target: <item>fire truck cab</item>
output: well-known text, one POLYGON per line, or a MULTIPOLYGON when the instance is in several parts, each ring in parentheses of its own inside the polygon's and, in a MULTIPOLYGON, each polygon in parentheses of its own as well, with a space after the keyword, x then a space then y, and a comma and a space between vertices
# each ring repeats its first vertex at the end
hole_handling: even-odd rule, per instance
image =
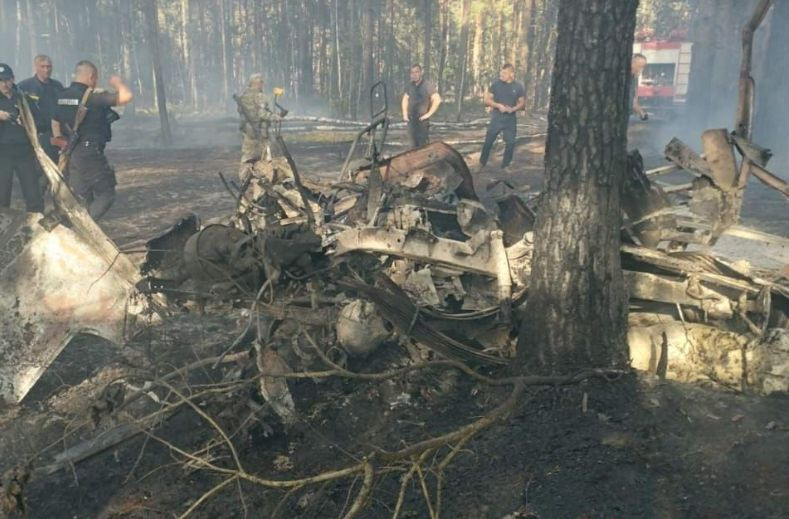
POLYGON ((647 60, 647 64, 640 77, 637 91, 640 104, 648 109, 670 109, 685 102, 688 88, 691 59, 692 43, 683 39, 649 40, 638 41, 638 37, 633 47, 633 54, 639 53, 645 56, 647 60))

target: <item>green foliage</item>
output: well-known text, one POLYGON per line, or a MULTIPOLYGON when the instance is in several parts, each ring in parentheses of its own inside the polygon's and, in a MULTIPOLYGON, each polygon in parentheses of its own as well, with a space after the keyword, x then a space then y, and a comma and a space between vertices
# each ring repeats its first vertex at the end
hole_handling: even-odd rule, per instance
POLYGON ((656 38, 663 38, 669 35, 673 30, 687 30, 690 19, 696 4, 695 0, 641 0, 637 16, 637 30, 650 29, 654 30, 656 38))
MULTIPOLYGON (((365 117, 368 86, 381 78, 388 83, 391 107, 397 107, 408 78, 409 63, 424 61, 424 33, 430 30, 430 75, 448 99, 454 98, 462 77, 467 100, 479 99, 504 62, 514 62, 519 79, 525 83, 530 108, 546 109, 552 64, 557 0, 158 0, 158 26, 168 102, 183 111, 233 111, 231 94, 240 90, 252 72, 264 73, 268 87, 281 86, 287 90, 286 101, 297 111, 321 115, 365 117), (467 46, 462 38, 465 19, 468 35, 467 46)), ((55 63, 55 76, 66 81, 74 62, 87 58, 96 62, 104 79, 112 72, 128 78, 137 94, 135 104, 142 108, 154 106, 155 99, 148 31, 142 12, 143 0, 0 0, 0 46, 6 59, 25 76, 35 53, 50 53, 55 63)), ((665 0, 642 0, 641 22, 664 30, 685 22, 688 2, 665 0)), ((451 106, 445 106, 441 113, 451 120, 451 106)))

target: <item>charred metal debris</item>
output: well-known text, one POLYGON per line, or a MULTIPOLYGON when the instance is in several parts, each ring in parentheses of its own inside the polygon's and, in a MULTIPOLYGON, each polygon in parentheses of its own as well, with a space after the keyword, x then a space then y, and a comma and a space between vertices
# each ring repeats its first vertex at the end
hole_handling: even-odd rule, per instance
MULTIPOLYGON (((384 160, 371 161, 345 172, 335 183, 301 179, 284 147, 282 158, 242 166, 238 184, 225 183, 239 206, 227 219, 200 227, 192 215, 149 244, 141 290, 161 292, 176 304, 186 295, 248 304, 247 340, 260 345, 292 343, 292 337, 278 333, 276 324, 286 319, 323 330, 322 338, 340 357, 369 355, 386 343, 401 342, 414 358, 443 357, 479 366, 505 365, 513 355, 523 304, 527 297, 533 239, 534 201, 505 182, 492 183, 480 197, 461 154, 440 141, 384 160), (161 242, 178 245, 162 254, 161 242)), ((786 258, 789 240, 737 226, 742 190, 727 191, 716 174, 720 161, 708 166, 702 157, 680 163, 675 140, 666 150, 674 171, 681 167, 699 179, 683 190, 666 189, 651 179, 668 168, 645 172, 638 152, 630 153, 628 176, 624 186, 622 259, 631 302, 629 343, 634 367, 687 381, 708 377, 728 385, 767 392, 788 390, 786 338, 777 341, 775 328, 786 328, 789 309, 789 281, 781 270, 753 264, 743 258, 727 259, 709 250, 719 240, 750 239, 751 257, 764 264, 769 255, 786 258)))
MULTIPOLYGON (((69 225, 50 226, 13 215, 0 215, 3 249, 0 255, 0 393, 6 401, 19 402, 74 334, 88 332, 120 344, 144 323, 187 307, 245 308, 244 328, 225 352, 253 348, 262 371, 307 369, 314 356, 303 347, 299 326, 319 331, 323 352, 342 364, 348 356, 368 356, 386 344, 400 343, 413 361, 436 357, 464 362, 476 367, 507 365, 513 354, 530 275, 535 200, 505 182, 493 182, 479 195, 463 156, 441 141, 385 159, 383 152, 388 125, 386 110, 371 106, 372 123, 360 131, 336 182, 302 178, 282 136, 277 135, 272 159, 242 164, 237 180, 221 179, 237 209, 225 218, 203 224, 192 214, 146 244, 147 253, 139 268, 123 255, 70 197, 56 168, 37 150, 69 225), (82 269, 69 268, 68 254, 82 256, 82 269), (368 143, 361 159, 353 154, 364 138, 368 143)), ((704 133, 704 157, 674 139, 665 150, 671 165, 645 172, 639 152, 630 153, 623 193, 622 261, 630 297, 630 346, 634 367, 682 380, 711 379, 744 389, 766 392, 789 390, 789 348, 786 337, 789 294, 787 239, 737 225, 747 174, 764 167, 769 155, 740 134, 713 129, 704 133), (658 175, 682 170, 695 177, 689 185, 664 184, 654 180, 658 175), (728 243, 727 250, 748 251, 749 257, 724 258, 713 247, 728 243), (748 246, 732 245, 731 240, 747 240, 748 246)), ((285 382, 279 379, 279 415, 287 421, 295 412, 285 382)))

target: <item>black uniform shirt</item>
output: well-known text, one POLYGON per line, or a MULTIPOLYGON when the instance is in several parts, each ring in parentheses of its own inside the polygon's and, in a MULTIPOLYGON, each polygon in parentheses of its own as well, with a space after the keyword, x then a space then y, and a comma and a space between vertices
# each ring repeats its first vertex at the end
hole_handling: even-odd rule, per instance
POLYGON ((436 87, 429 81, 423 79, 417 84, 409 82, 406 93, 409 97, 408 104, 408 115, 411 120, 416 120, 427 112, 430 106, 430 99, 433 94, 437 93, 436 87))
MULTIPOLYGON (((94 91, 90 96, 87 103, 87 113, 78 130, 80 142, 87 141, 94 141, 101 144, 111 141, 111 123, 117 115, 111 108, 117 104, 117 93, 94 91)), ((54 119, 60 123, 64 133, 67 134, 66 125, 72 129, 76 120, 77 109, 88 86, 74 81, 68 88, 62 91, 58 97, 57 106, 54 119)))
POLYGON ((57 80, 51 79, 46 83, 41 82, 35 75, 19 83, 18 88, 26 93, 31 98, 35 101, 41 116, 40 121, 36 120, 38 132, 43 133, 51 133, 51 121, 54 117, 56 110, 58 97, 60 93, 64 88, 62 84, 57 80))
MULTIPOLYGON (((518 99, 525 96, 525 90, 521 83, 515 81, 508 83, 497 79, 490 87, 489 91, 492 95, 494 101, 511 107, 517 104, 518 99)), ((495 108, 492 111, 492 118, 504 120, 509 119, 516 119, 516 113, 504 113, 495 108)))
POLYGON ((13 93, 11 99, 0 93, 0 111, 4 111, 11 114, 11 121, 0 121, 0 145, 11 145, 15 146, 24 145, 29 145, 29 141, 24 128, 18 121, 19 115, 19 108, 17 102, 19 93, 13 93))

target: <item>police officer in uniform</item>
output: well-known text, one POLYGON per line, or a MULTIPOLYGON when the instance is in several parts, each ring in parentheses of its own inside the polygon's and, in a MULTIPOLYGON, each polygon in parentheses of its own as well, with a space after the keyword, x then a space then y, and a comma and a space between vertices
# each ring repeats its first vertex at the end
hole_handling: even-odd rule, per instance
POLYGON ((61 150, 66 149, 70 138, 73 147, 67 169, 70 185, 76 194, 86 206, 90 215, 96 220, 103 216, 114 202, 116 181, 115 174, 104 153, 105 146, 111 139, 111 124, 120 116, 110 108, 128 104, 133 98, 133 94, 118 76, 112 76, 108 82, 117 92, 111 92, 95 89, 98 77, 97 69, 94 64, 88 61, 80 61, 75 68, 74 80, 68 88, 61 92, 57 101, 57 108, 52 123, 53 140, 61 150), (76 130, 78 109, 82 102, 85 102, 86 114, 76 130), (92 91, 85 98, 88 88, 92 91))
POLYGON ((242 134, 242 154, 241 163, 254 162, 262 158, 267 159, 271 158, 270 154, 269 129, 271 123, 279 117, 270 110, 268 101, 263 91, 264 82, 262 74, 251 74, 248 86, 238 99, 238 109, 241 119, 240 130, 242 134))
POLYGON ((0 62, 0 208, 10 208, 14 173, 19 182, 28 212, 43 212, 44 206, 43 197, 38 185, 39 173, 33 148, 25 129, 21 124, 20 117, 22 106, 21 94, 14 83, 14 75, 12 69, 7 65, 0 62))
POLYGON ((45 55, 37 55, 34 59, 34 76, 20 82, 17 87, 36 103, 40 117, 36 122, 37 130, 39 134, 39 141, 49 157, 57 164, 58 158, 58 149, 51 144, 51 121, 54 117, 57 105, 57 100, 60 93, 64 88, 60 82, 51 78, 53 68, 51 59, 45 55))
POLYGON ((485 168, 493 145, 499 133, 503 133, 505 144, 505 150, 501 166, 503 170, 508 167, 512 160, 515 147, 517 126, 516 112, 524 108, 525 104, 525 90, 522 84, 514 80, 515 76, 514 67, 508 63, 502 66, 499 79, 491 85, 485 95, 484 100, 485 105, 491 108, 491 117, 480 157, 480 165, 485 168))

